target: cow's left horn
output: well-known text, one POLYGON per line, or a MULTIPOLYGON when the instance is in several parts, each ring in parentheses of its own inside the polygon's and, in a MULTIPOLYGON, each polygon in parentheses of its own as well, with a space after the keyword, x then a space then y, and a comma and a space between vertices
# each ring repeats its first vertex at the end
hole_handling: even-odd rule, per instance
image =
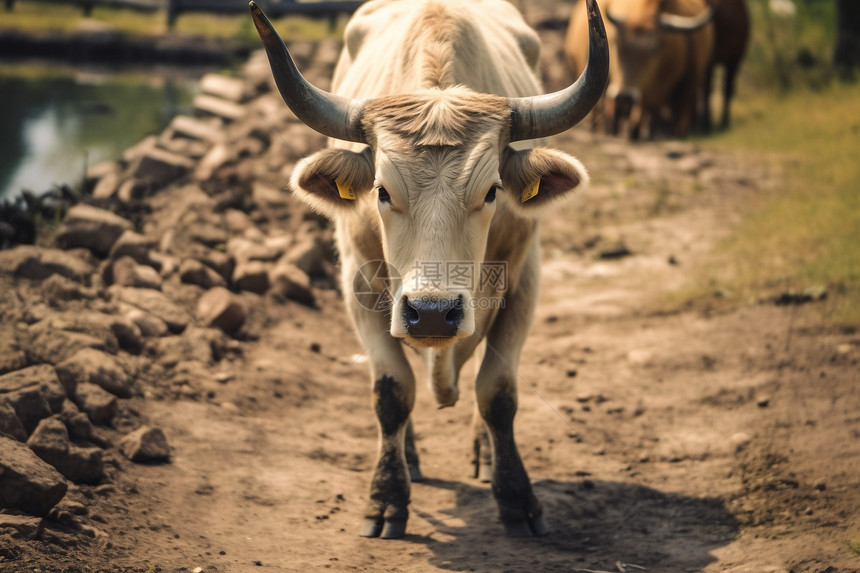
POLYGON ((705 10, 700 14, 692 17, 666 13, 660 13, 659 18, 659 24, 661 29, 669 31, 686 32, 692 32, 697 30, 709 23, 712 19, 716 9, 713 5, 709 4, 705 10))
POLYGON ((591 110, 601 98, 607 85, 609 66, 609 51, 605 28, 600 12, 595 0, 586 0, 589 26, 589 53, 585 68, 580 76, 573 84, 562 90, 549 94, 519 98, 509 98, 508 102, 512 111, 510 140, 516 141, 546 137, 563 132, 580 122, 591 110))
POLYGON ((349 141, 365 143, 364 133, 361 127, 361 119, 364 107, 364 101, 344 97, 324 91, 310 84, 298 70, 284 43, 266 16, 255 2, 251 1, 249 5, 253 21, 265 47, 276 84, 286 104, 300 120, 313 129, 329 137, 349 141))

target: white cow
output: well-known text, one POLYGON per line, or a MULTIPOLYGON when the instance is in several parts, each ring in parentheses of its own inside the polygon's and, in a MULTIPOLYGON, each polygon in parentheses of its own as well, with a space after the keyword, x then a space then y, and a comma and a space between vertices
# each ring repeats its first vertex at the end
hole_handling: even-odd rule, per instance
POLYGON ((502 0, 375 0, 360 7, 346 28, 345 43, 329 94, 311 85, 301 76, 283 43, 259 8, 251 2, 252 17, 267 50, 277 85, 288 106, 308 126, 331 138, 329 147, 299 163, 291 178, 293 192, 336 222, 345 301, 370 363, 374 407, 379 422, 379 451, 362 536, 396 538, 405 534, 411 480, 421 479, 409 418, 415 399, 415 377, 405 355, 404 344, 420 350, 426 358, 432 392, 441 407, 457 402, 459 370, 483 339, 487 347, 476 383, 475 453, 476 475, 490 478, 506 533, 515 536, 543 535, 547 530, 541 505, 534 494, 513 438, 518 359, 532 318, 539 282, 538 218, 589 181, 579 161, 559 151, 534 146, 534 141, 569 129, 589 112, 605 89, 608 68, 605 32, 596 2, 588 0, 591 29, 591 61, 578 81, 562 91, 542 96, 537 71, 539 40, 512 5, 502 0), (391 303, 379 305, 380 295, 391 303))

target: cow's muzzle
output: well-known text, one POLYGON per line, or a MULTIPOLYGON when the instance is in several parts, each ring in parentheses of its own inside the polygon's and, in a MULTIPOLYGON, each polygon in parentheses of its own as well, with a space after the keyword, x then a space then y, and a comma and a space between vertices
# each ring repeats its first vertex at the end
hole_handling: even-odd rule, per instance
POLYGON ((401 302, 401 314, 407 335, 416 338, 452 338, 456 335, 465 315, 462 295, 452 299, 440 299, 427 296, 420 296, 412 298, 404 295, 401 302))

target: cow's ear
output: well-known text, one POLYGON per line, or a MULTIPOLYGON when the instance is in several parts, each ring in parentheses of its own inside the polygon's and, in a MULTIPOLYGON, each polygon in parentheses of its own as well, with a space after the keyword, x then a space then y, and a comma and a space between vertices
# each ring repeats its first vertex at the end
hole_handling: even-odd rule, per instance
POLYGON ((583 189, 588 185, 589 179, 586 170, 578 160, 558 150, 543 148, 535 148, 517 151, 508 146, 505 153, 501 173, 501 178, 509 201, 513 204, 516 211, 525 216, 538 217, 546 213, 562 199, 573 196, 573 191, 583 189))
POLYGON ((291 185, 294 192, 316 210, 330 216, 353 207, 358 197, 372 188, 374 177, 374 170, 371 151, 369 147, 362 152, 355 152, 343 149, 330 148, 320 151, 298 162, 291 177, 291 185))

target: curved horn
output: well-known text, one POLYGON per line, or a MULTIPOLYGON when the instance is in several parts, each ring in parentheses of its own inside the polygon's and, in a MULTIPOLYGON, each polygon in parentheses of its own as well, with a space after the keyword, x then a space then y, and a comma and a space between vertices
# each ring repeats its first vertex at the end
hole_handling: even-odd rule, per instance
POLYGON ((518 98, 509 98, 508 103, 512 111, 510 135, 511 141, 516 141, 546 137, 565 131, 580 122, 591 110, 601 98, 607 85, 609 68, 609 51, 606 33, 600 12, 595 0, 586 0, 589 26, 589 53, 585 68, 576 82, 564 89, 550 94, 518 98))
POLYGON ((276 84, 286 104, 300 120, 313 129, 329 137, 354 142, 365 143, 365 137, 360 125, 365 101, 344 97, 324 91, 310 84, 299 72, 285 45, 266 16, 255 2, 251 1, 249 5, 253 21, 266 50, 276 84))
POLYGON ((624 27, 626 24, 626 20, 618 15, 612 13, 611 6, 606 8, 606 16, 607 20, 617 27, 624 27))
POLYGON ((693 32, 703 27, 711 21, 716 10, 715 6, 708 4, 707 8, 700 14, 692 17, 666 13, 659 14, 659 25, 662 30, 681 32, 693 32))

